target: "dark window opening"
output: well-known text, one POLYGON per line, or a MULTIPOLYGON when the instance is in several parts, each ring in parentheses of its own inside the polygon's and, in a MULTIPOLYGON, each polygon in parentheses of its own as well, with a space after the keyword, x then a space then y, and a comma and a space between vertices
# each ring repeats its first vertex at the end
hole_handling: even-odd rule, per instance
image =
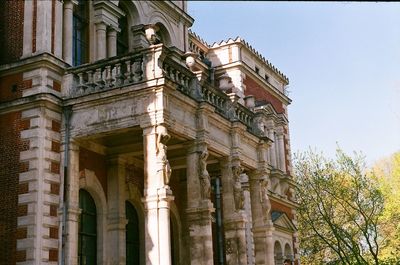
POLYGON ((77 66, 88 62, 88 46, 89 32, 88 27, 89 23, 88 16, 88 5, 87 1, 83 0, 79 0, 78 5, 74 6, 73 19, 73 66, 77 66))
POLYGON ((216 265, 221 265, 225 264, 225 250, 224 243, 225 241, 224 236, 223 221, 223 217, 222 212, 223 214, 222 195, 222 187, 221 182, 219 176, 211 179, 212 185, 212 192, 211 196, 213 204, 215 208, 215 222, 212 223, 213 241, 214 263, 216 265))
POLYGON ((85 190, 80 189, 79 194, 79 206, 82 211, 80 215, 78 226, 78 264, 80 265, 97 264, 97 216, 95 203, 93 199, 89 193, 85 190))
POLYGON ((133 265, 140 264, 140 248, 139 225, 139 220, 137 212, 135 208, 127 201, 125 205, 126 209, 126 218, 128 222, 126 226, 126 265, 133 265))
MULTIPOLYGON (((124 16, 120 18, 119 21, 120 32, 117 33, 117 55, 122 55, 128 53, 129 49, 129 31, 128 20, 126 16, 124 16)), ((127 11, 125 10, 124 11, 127 15, 127 11)))
POLYGON ((257 67, 255 67, 255 70, 256 74, 259 74, 259 68, 257 67))

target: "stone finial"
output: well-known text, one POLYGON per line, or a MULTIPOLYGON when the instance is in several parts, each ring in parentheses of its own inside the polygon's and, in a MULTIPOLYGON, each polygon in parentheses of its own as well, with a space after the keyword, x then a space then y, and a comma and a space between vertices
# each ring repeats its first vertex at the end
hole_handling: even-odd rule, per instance
POLYGON ((253 95, 249 95, 244 98, 245 104, 245 106, 251 110, 253 110, 255 106, 255 97, 253 95))
POLYGON ((228 90, 233 88, 233 83, 231 81, 231 77, 226 73, 217 78, 217 79, 219 82, 219 89, 226 93, 228 90))
POLYGON ((198 56, 196 53, 192 52, 186 52, 184 55, 186 64, 191 71, 193 71, 196 64, 196 59, 198 56))
POLYGON ((147 41, 152 45, 157 44, 161 42, 161 40, 157 33, 158 29, 159 30, 158 26, 153 24, 149 24, 144 26, 145 34, 147 41))

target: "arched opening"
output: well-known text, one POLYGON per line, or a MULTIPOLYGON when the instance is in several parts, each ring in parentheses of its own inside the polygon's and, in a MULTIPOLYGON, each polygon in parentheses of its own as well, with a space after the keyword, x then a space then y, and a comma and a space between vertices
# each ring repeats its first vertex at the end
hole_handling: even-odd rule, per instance
POLYGON ((290 260, 291 262, 293 259, 293 257, 291 248, 289 244, 287 243, 286 242, 284 250, 285 258, 286 259, 290 260))
POLYGON ((126 226, 126 265, 135 265, 140 264, 140 244, 139 223, 139 219, 138 214, 136 210, 132 204, 128 202, 125 203, 126 214, 126 218, 128 222, 126 226))
POLYGON ((117 56, 125 54, 129 52, 129 32, 128 11, 124 5, 121 5, 121 1, 119 5, 121 9, 126 15, 119 18, 119 22, 118 20, 120 31, 117 35, 117 56))
POLYGON ((167 29, 162 23, 159 22, 155 24, 157 29, 157 36, 160 40, 160 42, 164 44, 166 47, 171 46, 171 38, 169 33, 167 29))
POLYGON ((73 60, 73 65, 77 66, 88 62, 89 54, 89 10, 88 1, 84 0, 78 0, 78 4, 74 6, 73 15, 73 54, 72 52, 73 60))
POLYGON ((97 212, 95 203, 91 195, 86 190, 80 189, 79 192, 79 206, 81 210, 81 214, 79 219, 78 238, 78 264, 97 264, 97 212))
POLYGON ((276 241, 274 245, 274 251, 275 265, 282 265, 283 261, 282 249, 281 245, 279 241, 276 241))

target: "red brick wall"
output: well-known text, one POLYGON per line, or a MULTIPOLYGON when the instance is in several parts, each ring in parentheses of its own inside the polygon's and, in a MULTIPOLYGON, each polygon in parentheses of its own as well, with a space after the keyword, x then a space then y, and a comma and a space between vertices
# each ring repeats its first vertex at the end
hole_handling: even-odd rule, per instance
POLYGON ((283 103, 255 81, 249 77, 244 78, 244 84, 246 87, 245 96, 252 95, 254 96, 256 101, 260 101, 264 100, 270 103, 271 103, 275 110, 279 113, 283 113, 284 112, 283 103))
POLYGON ((23 44, 24 1, 25 0, 2 0, 0 3, 0 64, 7 63, 18 60, 22 56, 23 44))
POLYGON ((27 88, 31 88, 32 86, 32 80, 27 80, 23 81, 23 74, 21 73, 16 73, 18 74, 14 74, 6 76, 0 77, 0 103, 16 99, 22 97, 22 91, 27 88))
POLYGON ((26 128, 27 123, 21 120, 21 112, 8 113, 0 116, 0 192, 1 196, 0 205, 0 265, 6 265, 15 264, 17 258, 22 261, 23 253, 16 253, 16 239, 26 234, 23 229, 17 232, 17 216, 25 213, 26 210, 18 207, 18 194, 25 191, 28 187, 19 186, 19 173, 22 168, 19 162, 20 152, 29 148, 29 142, 22 141, 20 137, 20 131, 26 128))
POLYGON ((103 188, 105 194, 107 195, 107 175, 106 158, 105 156, 91 151, 81 147, 80 149, 79 156, 79 171, 86 169, 93 171, 100 182, 103 188))
POLYGON ((288 219, 293 219, 294 217, 291 211, 292 209, 289 207, 285 205, 271 199, 271 203, 272 211, 277 211, 286 213, 286 215, 290 218, 288 219))

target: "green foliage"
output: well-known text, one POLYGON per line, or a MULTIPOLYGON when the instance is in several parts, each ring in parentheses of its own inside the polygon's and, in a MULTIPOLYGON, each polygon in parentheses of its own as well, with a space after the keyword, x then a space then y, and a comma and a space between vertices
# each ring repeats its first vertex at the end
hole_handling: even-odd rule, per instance
POLYGON ((298 210, 299 236, 301 240, 302 260, 303 264, 378 264, 379 244, 378 227, 383 208, 384 199, 376 179, 366 174, 364 158, 356 154, 352 158, 339 149, 334 160, 326 158, 320 154, 311 151, 298 155, 295 159, 295 172, 298 184, 297 193, 297 198, 300 206, 298 210))
POLYGON ((379 234, 382 241, 380 254, 379 256, 382 261, 382 264, 400 264, 400 152, 399 152, 386 159, 383 159, 375 164, 373 168, 373 176, 378 181, 385 200, 384 210, 380 220, 379 234))

